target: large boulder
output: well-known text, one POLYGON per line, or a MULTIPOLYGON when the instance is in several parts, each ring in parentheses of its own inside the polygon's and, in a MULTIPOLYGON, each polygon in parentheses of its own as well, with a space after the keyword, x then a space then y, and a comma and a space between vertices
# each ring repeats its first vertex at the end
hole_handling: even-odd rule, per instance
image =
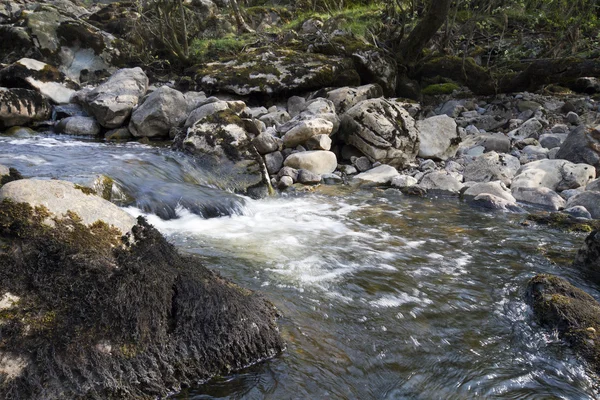
POLYGON ((329 57, 318 54, 306 53, 301 53, 294 50, 276 49, 259 49, 246 53, 239 54, 230 60, 207 63, 197 68, 195 72, 196 88, 212 92, 227 92, 239 95, 262 94, 274 95, 315 90, 328 86, 358 85, 360 80, 351 60, 338 57, 329 57))
POLYGON ((465 181, 484 182, 499 180, 508 186, 511 184, 512 179, 520 168, 520 161, 515 157, 510 155, 497 153, 493 151, 476 157, 473 161, 466 165, 463 173, 465 181))
MULTIPOLYGON (((114 399, 138 399, 165 398, 183 386, 188 386, 216 375, 226 375, 247 366, 272 357, 285 348, 275 323, 276 312, 273 305, 257 294, 239 287, 205 268, 197 257, 179 254, 155 229, 140 218, 127 239, 100 220, 88 227, 75 212, 54 219, 47 225, 48 209, 5 200, 0 203, 0 322, 0 398, 46 399, 51 400, 83 398, 114 399)), ((110 203, 103 200, 96 208, 110 207, 110 203)))
POLYGON ((47 120, 51 115, 51 107, 49 103, 39 92, 27 89, 9 89, 0 87, 0 128, 5 128, 9 127, 29 124, 36 121, 47 120))
POLYGON ((220 187, 257 198, 266 196, 272 189, 270 185, 269 175, 262 157, 252 143, 252 139, 243 120, 230 109, 226 109, 212 114, 201 119, 188 129, 179 133, 174 140, 173 149, 182 150, 195 156, 200 164, 204 166, 215 175, 215 184, 220 187))
POLYGON ((294 153, 285 159, 284 166, 296 169, 304 169, 316 174, 320 175, 333 173, 337 167, 337 159, 335 153, 328 151, 318 151, 309 151, 294 153))
POLYGON ((181 126, 187 117, 187 103, 182 93, 166 86, 162 86, 150 94, 143 104, 133 112, 129 126, 129 130, 133 136, 155 138, 168 137, 170 128, 181 126))
POLYGON ((583 125, 578 127, 569 133, 566 139, 561 146, 556 156, 557 159, 564 159, 576 163, 584 163, 592 165, 596 167, 600 167, 600 126, 593 129, 591 129, 583 125))
POLYGON ((378 98, 383 96, 383 89, 378 84, 370 84, 357 87, 343 87, 327 91, 324 97, 333 102, 336 112, 341 115, 358 103, 372 98, 378 98))
POLYGON ((593 166, 586 164, 575 164, 568 161, 555 159, 551 160, 546 159, 528 163, 520 168, 513 180, 511 187, 514 191, 517 188, 529 188, 544 187, 558 192, 570 189, 574 189, 585 186, 596 177, 596 172, 593 166))
POLYGON ((108 80, 91 91, 85 94, 83 101, 83 105, 87 112, 94 116, 103 127, 111 129, 120 127, 124 124, 131 114, 133 108, 137 106, 142 96, 146 93, 148 86, 148 78, 141 68, 137 67, 135 68, 121 69, 114 73, 108 80))
POLYGON ((419 147, 419 135, 414 120, 399 101, 377 98, 363 101, 354 106, 343 115, 340 129, 344 142, 357 148, 373 162, 380 162, 397 167, 403 167, 415 160, 419 147))
POLYGON ((135 224, 135 219, 115 205, 93 194, 86 194, 86 189, 67 181, 22 179, 8 183, 0 188, 0 201, 7 199, 16 203, 26 203, 33 207, 44 206, 51 215, 60 218, 66 217, 70 211, 77 214, 84 225, 92 225, 97 221, 101 221, 118 229, 123 234, 128 233, 135 224))
POLYGON ((22 58, 16 62, 0 70, 0 86, 7 87, 17 87, 35 90, 47 97, 57 104, 65 103, 69 103, 71 97, 78 88, 77 84, 67 78, 64 74, 54 67, 48 64, 29 58, 22 58))
POLYGON ((417 121, 416 125, 419 133, 419 139, 420 143, 418 156, 422 158, 444 160, 455 156, 459 145, 461 141, 456 122, 451 118, 446 115, 440 115, 417 121))
POLYGON ((581 206, 585 207, 594 219, 600 219, 600 192, 590 191, 586 191, 576 194, 569 198, 565 206, 567 208, 569 208, 577 206, 581 206))
POLYGON ((560 337, 565 340, 582 357, 589 362, 591 366, 596 372, 600 372, 600 347, 598 343, 600 328, 600 305, 593 297, 559 277, 548 275, 537 275, 529 281, 526 291, 526 300, 533 309, 534 315, 541 325, 553 331, 557 331, 560 337))
POLYGON ((228 109, 239 115, 243 111, 246 106, 244 102, 240 101, 226 101, 220 100, 214 97, 211 97, 198 103, 196 107, 190 112, 185 121, 184 127, 188 128, 198 121, 205 117, 216 113, 220 111, 228 110, 228 109))

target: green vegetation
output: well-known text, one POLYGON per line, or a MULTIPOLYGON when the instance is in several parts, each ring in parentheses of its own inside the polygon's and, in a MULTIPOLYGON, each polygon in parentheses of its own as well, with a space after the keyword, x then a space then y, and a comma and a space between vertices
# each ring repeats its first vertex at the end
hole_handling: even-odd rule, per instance
POLYGON ((194 39, 190 46, 190 57, 196 62, 203 62, 235 55, 242 51, 248 45, 256 41, 256 38, 252 35, 247 34, 239 36, 231 34, 222 38, 210 39, 194 39))
POLYGON ((428 86, 422 90, 422 95, 433 95, 452 94, 456 90, 460 89, 460 86, 454 83, 442 83, 440 84, 433 84, 428 86))

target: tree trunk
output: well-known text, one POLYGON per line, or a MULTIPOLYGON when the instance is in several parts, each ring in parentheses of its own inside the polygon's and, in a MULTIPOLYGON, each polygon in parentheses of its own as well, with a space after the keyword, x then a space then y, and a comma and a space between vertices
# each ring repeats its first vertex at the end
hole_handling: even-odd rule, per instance
POLYGON ((241 13, 237 0, 230 0, 230 3, 233 9, 234 15, 238 28, 238 30, 242 33, 255 33, 255 32, 245 21, 241 13))
POLYGON ((426 14, 423 19, 419 21, 402 45, 398 55, 398 61, 402 64, 409 64, 414 62, 431 39, 442 25, 447 18, 452 0, 431 0, 426 14))

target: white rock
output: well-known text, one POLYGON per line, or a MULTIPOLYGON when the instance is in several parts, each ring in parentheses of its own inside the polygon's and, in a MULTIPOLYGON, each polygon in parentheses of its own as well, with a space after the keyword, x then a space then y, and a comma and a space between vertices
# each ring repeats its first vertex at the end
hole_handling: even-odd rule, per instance
POLYGON ((316 118, 314 119, 306 120, 302 121, 285 133, 283 140, 285 147, 291 148, 304 143, 313 136, 320 135, 325 135, 329 136, 333 130, 333 123, 321 118, 316 118))
POLYGON ((89 225, 100 220, 119 229, 123 234, 129 232, 136 223, 135 219, 117 206, 95 195, 88 195, 77 189, 73 183, 59 180, 43 180, 23 179, 7 183, 0 190, 0 200, 9 199, 15 202, 23 202, 28 203, 32 206, 45 206, 52 214, 63 218, 68 211, 76 213, 82 220, 82 224, 89 225))
POLYGON ((584 187, 596 177, 595 167, 585 164, 575 164, 565 160, 539 160, 527 164, 520 168, 511 185, 511 188, 527 188, 544 187, 556 191, 561 191, 569 189, 575 189, 579 187, 584 187))
POLYGON ((399 177, 399 173, 394 167, 384 164, 377 167, 371 169, 365 172, 363 172, 353 177, 353 180, 357 182, 368 183, 387 184, 391 182, 395 178, 399 177))
POLYGON ((316 174, 322 175, 323 174, 333 173, 337 167, 337 159, 334 153, 329 151, 308 151, 304 152, 292 153, 284 162, 284 166, 296 169, 305 169, 316 174))
POLYGON ((517 187, 512 189, 512 195, 519 201, 544 207, 549 209, 555 211, 565 208, 566 202, 563 198, 554 191, 546 187, 517 187))
POLYGON ((444 160, 455 156, 460 142, 460 137, 457 130, 456 122, 451 118, 446 115, 438 115, 421 121, 417 121, 416 124, 419 134, 420 143, 418 156, 422 158, 444 160))

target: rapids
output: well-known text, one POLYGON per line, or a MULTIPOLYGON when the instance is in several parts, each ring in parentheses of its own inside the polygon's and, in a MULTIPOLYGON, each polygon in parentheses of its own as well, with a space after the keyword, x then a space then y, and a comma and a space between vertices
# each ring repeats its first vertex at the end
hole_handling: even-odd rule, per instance
POLYGON ((600 291, 567 264, 583 241, 583 236, 521 225, 523 215, 488 212, 474 209, 454 198, 409 198, 393 190, 356 190, 345 187, 323 187, 312 193, 293 193, 257 201, 231 194, 219 179, 194 161, 167 148, 132 143, 118 144, 47 135, 26 137, 0 137, 0 164, 18 168, 24 175, 86 183, 100 173, 111 177, 124 195, 120 205, 133 215, 143 214, 181 250, 200 255, 207 265, 244 286, 261 292, 274 303, 283 315, 279 323, 288 347, 284 354, 231 376, 221 377, 173 396, 178 399, 489 399, 592 399, 600 396, 595 377, 554 334, 536 326, 522 296, 527 279, 540 272, 560 275, 599 299, 600 291))

